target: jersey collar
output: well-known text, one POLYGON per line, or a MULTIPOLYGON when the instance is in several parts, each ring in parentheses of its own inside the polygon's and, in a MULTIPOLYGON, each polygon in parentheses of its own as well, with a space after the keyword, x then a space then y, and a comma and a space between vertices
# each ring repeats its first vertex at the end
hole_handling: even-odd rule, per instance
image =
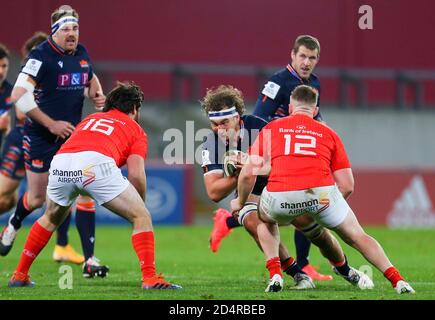
MULTIPOLYGON (((287 68, 287 69, 293 76, 299 80, 301 84, 305 84, 305 83, 310 81, 310 79, 304 80, 302 79, 296 71, 291 65, 292 64, 288 64, 286 68, 287 68)), ((310 76, 311 78, 311 75, 310 76)))
MULTIPOLYGON (((65 50, 56 44, 54 40, 53 41, 52 37, 51 35, 48 39, 48 42, 53 50, 57 53, 61 55, 65 55, 67 54, 65 50)), ((74 54, 76 50, 72 53, 74 54)))

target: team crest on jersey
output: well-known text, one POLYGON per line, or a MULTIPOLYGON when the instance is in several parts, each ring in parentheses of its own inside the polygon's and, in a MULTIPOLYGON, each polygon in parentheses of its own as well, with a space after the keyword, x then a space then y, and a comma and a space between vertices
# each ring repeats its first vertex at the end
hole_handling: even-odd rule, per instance
POLYGON ((89 65, 87 61, 85 60, 80 60, 80 62, 79 62, 81 67, 84 68, 90 67, 89 66, 89 65))
POLYGON ((265 84, 262 94, 272 99, 275 99, 280 88, 280 85, 277 84, 271 81, 269 81, 265 84))
POLYGON ((63 68, 63 62, 62 61, 58 61, 58 66, 59 64, 60 68, 63 68))
POLYGON ((29 59, 24 67, 23 66, 22 72, 26 73, 35 77, 36 77, 42 65, 42 61, 41 61, 34 59, 29 59))

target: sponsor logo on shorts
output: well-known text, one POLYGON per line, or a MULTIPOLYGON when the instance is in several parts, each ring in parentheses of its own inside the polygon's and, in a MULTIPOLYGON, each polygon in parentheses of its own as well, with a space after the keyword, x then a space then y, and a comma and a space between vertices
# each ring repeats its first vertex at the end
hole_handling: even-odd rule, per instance
POLYGON ((85 187, 95 181, 95 174, 92 170, 93 165, 89 165, 83 169, 83 174, 86 178, 86 179, 83 183, 83 187, 85 187))
POLYGON ((319 200, 315 199, 312 199, 312 200, 301 202, 296 203, 292 203, 284 202, 280 204, 281 209, 290 209, 287 214, 293 215, 297 215, 309 212, 317 212, 319 208, 319 200))
POLYGON ((53 169, 51 173, 51 175, 56 176, 58 176, 58 182, 69 183, 75 183, 82 182, 83 176, 83 171, 81 170, 65 170, 53 169))

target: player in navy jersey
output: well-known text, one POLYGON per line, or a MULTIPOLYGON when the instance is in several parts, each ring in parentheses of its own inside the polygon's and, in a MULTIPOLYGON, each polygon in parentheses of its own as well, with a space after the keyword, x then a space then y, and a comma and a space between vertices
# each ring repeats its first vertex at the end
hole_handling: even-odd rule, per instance
MULTIPOLYGON (((316 89, 320 97, 320 83, 318 77, 312 73, 319 60, 320 50, 320 42, 315 38, 308 35, 300 35, 295 41, 291 54, 291 62, 284 69, 280 70, 270 77, 264 88, 259 96, 255 106, 253 114, 269 121, 277 118, 281 118, 289 115, 289 108, 290 96, 294 88, 302 84, 308 85, 316 89)), ((310 264, 308 259, 311 242, 307 239, 301 231, 295 230, 294 238, 297 255, 297 261, 300 267, 315 280, 332 280, 331 275, 323 275, 317 272, 314 267, 310 264)), ((320 111, 313 119, 321 121, 320 111)), ((319 106, 319 99, 316 104, 319 106)))
POLYGON ((12 106, 11 98, 12 86, 6 79, 8 73, 9 65, 9 51, 4 45, 0 44, 0 149, 2 144, 3 136, 9 129, 9 120, 8 113, 12 106))
MULTIPOLYGON (((245 152, 255 140, 260 131, 268 123, 261 118, 251 115, 243 115, 245 108, 241 92, 231 86, 221 86, 216 89, 209 90, 201 103, 209 118, 212 130, 204 139, 202 154, 202 166, 204 173, 204 182, 207 193, 210 199, 217 202, 223 199, 235 191, 237 186, 238 174, 241 168, 240 164, 236 165, 237 169, 233 172, 229 172, 223 159, 228 152, 234 153, 237 163, 242 162, 237 159, 239 151, 245 152)), ((243 225, 256 242, 260 249, 262 248, 261 241, 258 236, 257 228, 260 223, 257 213, 257 206, 260 195, 268 180, 264 178, 259 178, 252 191, 246 204, 237 217, 233 217, 228 211, 220 208, 214 218, 215 222, 214 233, 219 232, 224 236, 230 233, 233 228, 243 225)), ((286 247, 280 243, 280 257, 282 268, 285 272, 294 278, 296 284, 294 288, 299 289, 306 289, 315 288, 311 278, 301 270, 294 259, 290 256, 286 247)))
MULTIPOLYGON (((69 6, 62 6, 51 14, 52 29, 50 37, 30 52, 29 56, 18 77, 12 93, 12 101, 16 103, 17 108, 26 114, 27 118, 24 129, 25 133, 23 142, 25 165, 28 182, 28 190, 18 201, 17 207, 7 226, 3 231, 0 241, 0 254, 5 255, 10 251, 17 232, 24 218, 37 208, 41 207, 45 200, 46 190, 48 179, 48 170, 53 157, 81 119, 86 87, 90 99, 94 102, 96 108, 100 108, 104 105, 105 97, 98 79, 93 72, 91 61, 85 47, 78 43, 79 33, 78 13, 69 6)), ((105 266, 100 266, 97 259, 93 256, 95 236, 95 211, 94 202, 89 198, 82 197, 77 202, 76 222, 78 226, 86 262, 83 266, 83 276, 88 277, 99 276, 104 277, 109 269, 105 266)))
MULTIPOLYGON (((17 205, 18 198, 18 190, 20 183, 25 177, 23 141, 24 131, 24 123, 27 116, 15 108, 15 117, 14 126, 5 139, 0 162, 0 215, 7 212, 17 205)), ((57 242, 53 254, 53 260, 58 261, 68 262, 80 264, 84 262, 84 257, 75 251, 73 247, 69 244, 68 237, 68 232, 71 216, 70 214, 57 230, 57 242)), ((48 35, 42 32, 35 32, 33 36, 26 41, 21 50, 23 59, 26 58, 32 49, 47 39, 48 35)))

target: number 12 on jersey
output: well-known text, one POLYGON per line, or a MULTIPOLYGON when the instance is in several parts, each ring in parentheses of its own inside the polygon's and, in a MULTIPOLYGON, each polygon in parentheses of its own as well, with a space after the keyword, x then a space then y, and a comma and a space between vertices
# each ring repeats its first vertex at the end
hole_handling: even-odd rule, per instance
POLYGON ((310 155, 317 156, 316 152, 306 149, 315 149, 316 147, 316 138, 312 136, 306 135, 295 135, 294 138, 296 139, 292 139, 292 135, 288 134, 284 135, 285 142, 285 146, 284 155, 290 155, 292 151, 292 142, 294 142, 293 145, 293 154, 310 155), (294 140, 296 141, 291 141, 294 140), (300 142, 295 142, 298 141, 300 142))

